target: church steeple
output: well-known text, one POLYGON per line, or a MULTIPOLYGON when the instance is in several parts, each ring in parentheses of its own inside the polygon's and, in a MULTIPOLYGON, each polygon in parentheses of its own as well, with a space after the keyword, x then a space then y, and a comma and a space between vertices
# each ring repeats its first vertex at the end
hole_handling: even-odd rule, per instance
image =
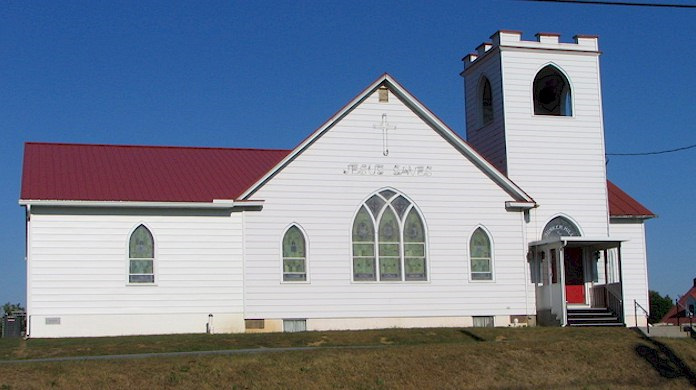
POLYGON ((535 42, 523 40, 521 31, 500 30, 491 36, 491 42, 486 42, 477 47, 476 52, 464 57, 464 70, 461 74, 465 81, 467 140, 492 163, 526 191, 540 204, 540 218, 551 218, 556 212, 583 215, 587 223, 595 227, 598 234, 607 232, 606 180, 604 150, 604 137, 599 66, 598 40, 596 36, 576 35, 573 43, 561 42, 559 33, 537 33, 535 42))

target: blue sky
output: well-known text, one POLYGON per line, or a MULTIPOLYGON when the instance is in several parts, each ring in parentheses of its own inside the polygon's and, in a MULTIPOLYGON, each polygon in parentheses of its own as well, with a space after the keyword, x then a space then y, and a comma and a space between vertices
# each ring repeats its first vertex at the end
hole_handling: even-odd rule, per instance
MULTIPOLYGON (((25 303, 24 214, 18 204, 23 146, 25 141, 242 147, 292 148, 380 74, 388 71, 449 125, 464 136, 463 84, 460 59, 498 29, 522 30, 527 40, 539 31, 562 33, 561 40, 569 43, 575 34, 599 34, 607 152, 644 152, 696 144, 695 107, 696 10, 499 1, 449 1, 415 2, 392 1, 194 2, 160 1, 76 2, 34 1, 0 3, 0 194, 0 304, 8 301, 25 303)), ((696 180, 696 148, 684 152, 648 157, 611 157, 608 166, 609 178, 660 216, 647 223, 650 287, 673 297, 687 290, 696 276, 696 180)))

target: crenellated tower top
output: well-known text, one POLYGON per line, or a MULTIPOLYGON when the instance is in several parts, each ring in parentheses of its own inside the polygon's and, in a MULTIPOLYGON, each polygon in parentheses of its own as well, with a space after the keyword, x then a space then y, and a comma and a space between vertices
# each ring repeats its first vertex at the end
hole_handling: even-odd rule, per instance
POLYGON ((499 48, 522 49, 562 50, 563 51, 599 53, 598 42, 598 36, 594 35, 574 35, 574 43, 568 43, 560 42, 560 34, 556 33, 538 32, 535 36, 537 41, 530 41, 522 40, 522 32, 513 30, 499 30, 490 37, 491 41, 480 44, 476 49, 476 51, 466 55, 462 60, 464 63, 465 69, 477 63, 477 61, 491 51, 499 48))

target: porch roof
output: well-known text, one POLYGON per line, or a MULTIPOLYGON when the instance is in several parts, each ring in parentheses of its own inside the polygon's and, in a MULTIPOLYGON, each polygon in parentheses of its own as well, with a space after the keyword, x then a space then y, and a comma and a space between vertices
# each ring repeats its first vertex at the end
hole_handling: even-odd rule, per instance
POLYGON ((555 246, 568 247, 588 247, 594 250, 602 250, 615 248, 619 248, 622 242, 627 240, 608 237, 592 237, 570 236, 563 236, 561 237, 556 237, 548 239, 530 242, 529 247, 555 246))

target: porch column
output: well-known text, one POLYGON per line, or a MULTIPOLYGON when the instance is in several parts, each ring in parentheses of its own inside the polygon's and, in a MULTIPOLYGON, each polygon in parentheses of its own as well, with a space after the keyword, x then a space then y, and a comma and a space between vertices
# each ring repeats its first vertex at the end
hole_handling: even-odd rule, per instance
POLYGON ((605 277, 604 290, 604 307, 608 307, 607 293, 606 291, 607 287, 605 287, 609 284, 608 271, 608 250, 604 248, 603 252, 604 256, 604 273, 605 277))
POLYGON ((567 323, 567 307, 565 281, 565 245, 562 245, 559 249, 558 253, 559 253, 558 263, 559 279, 561 294, 562 321, 561 325, 566 327, 567 323))

